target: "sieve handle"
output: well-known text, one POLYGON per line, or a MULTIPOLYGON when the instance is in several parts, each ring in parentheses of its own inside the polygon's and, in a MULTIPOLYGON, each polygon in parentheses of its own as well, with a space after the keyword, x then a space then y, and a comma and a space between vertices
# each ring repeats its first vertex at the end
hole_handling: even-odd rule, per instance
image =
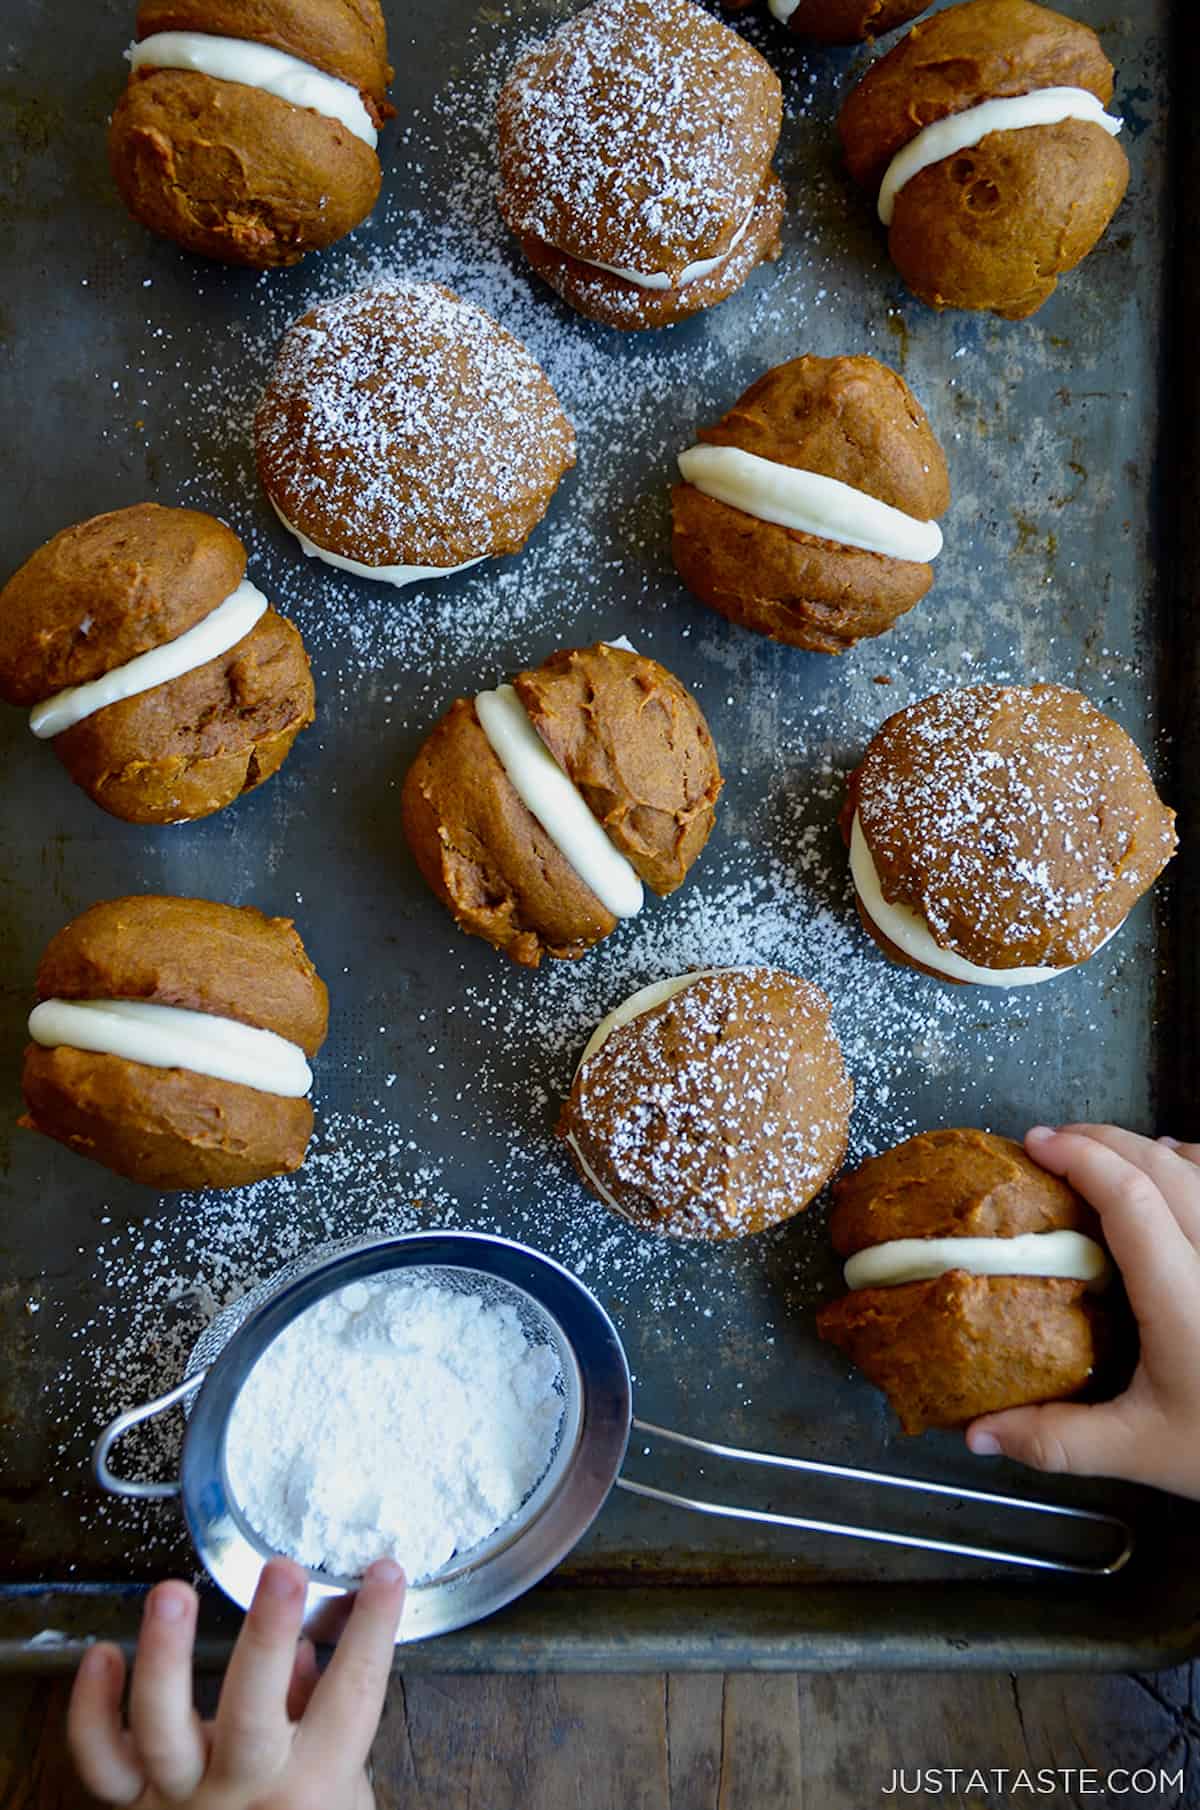
POLYGON ((146 1499, 169 1498, 180 1494, 179 1480, 169 1481, 143 1482, 126 1479, 116 1475, 109 1466, 108 1459, 113 1446, 125 1433, 181 1402, 197 1390, 207 1375, 207 1370, 201 1370, 188 1377, 171 1391, 149 1402, 123 1412, 115 1417, 102 1431, 93 1449, 93 1468, 98 1482, 109 1493, 129 1498, 146 1499))
POLYGON ((634 1418, 633 1428, 649 1437, 673 1443, 720 1459, 757 1464, 940 1497, 1104 1528, 1113 1535, 1113 1556, 1107 1560, 1083 1561, 1050 1558, 1008 1546, 993 1547, 904 1533, 882 1528, 814 1519, 689 1498, 618 1476, 616 1486, 633 1494, 699 1513, 821 1533, 1047 1571, 1101 1577, 1113 1576, 1124 1567, 1134 1550, 1135 1535, 1128 1523, 1116 1516, 1097 1511, 958 1487, 941 1483, 724 1445, 692 1437, 634 1418))

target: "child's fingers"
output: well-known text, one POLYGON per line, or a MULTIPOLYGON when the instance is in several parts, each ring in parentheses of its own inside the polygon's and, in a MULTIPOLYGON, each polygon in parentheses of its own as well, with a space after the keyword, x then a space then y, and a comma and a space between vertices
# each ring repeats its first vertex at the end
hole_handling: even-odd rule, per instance
POLYGON ((1109 1249, 1122 1275, 1131 1305, 1144 1333, 1151 1330, 1156 1340, 1174 1341, 1180 1349, 1189 1349, 1194 1338, 1200 1285, 1200 1259, 1150 1176, 1106 1145, 1084 1134, 1035 1128, 1026 1135, 1026 1146, 1036 1161, 1051 1172, 1065 1177, 1099 1213, 1109 1249))
POLYGON ((1184 1142, 1169 1138, 1162 1138, 1157 1141, 1173 1149, 1180 1158, 1195 1166, 1200 1166, 1200 1144, 1184 1142))
POLYGON ((295 1723, 302 1718, 320 1677, 314 1644, 305 1636, 297 1645, 291 1678, 288 1688, 286 1707, 289 1720, 295 1723))
POLYGON ((290 1744, 287 1703, 307 1594, 307 1577, 301 1566, 288 1558, 272 1558, 264 1568, 230 1660, 221 1692, 213 1731, 213 1775, 225 1783, 254 1784, 269 1778, 285 1764, 290 1744))
POLYGON ((147 1598, 133 1670, 129 1710, 134 1746, 149 1783, 168 1799, 185 1799, 193 1793, 204 1774, 206 1754, 194 1706, 192 1665, 197 1602, 194 1590, 184 1582, 172 1579, 155 1587, 147 1598))
POLYGON ((1146 1173, 1159 1189, 1188 1239, 1196 1248, 1200 1249, 1200 1175, 1193 1164, 1182 1157, 1170 1146, 1115 1126, 1079 1123, 1060 1126, 1060 1132, 1083 1135, 1103 1144, 1146 1173))
POLYGON ((1085 1406, 1066 1402, 1011 1409, 975 1420, 966 1431, 967 1447, 978 1456, 1003 1455, 1043 1472, 1122 1477, 1137 1475, 1136 1435, 1129 1422, 1114 1402, 1085 1406))
POLYGON ((142 1794, 146 1782, 120 1718, 126 1666, 120 1650, 110 1643, 97 1643, 84 1654, 73 1687, 67 1717, 68 1745, 84 1788, 109 1804, 130 1805, 142 1794))
POLYGON ((395 1636, 403 1606, 406 1583, 401 1568, 390 1561, 378 1561, 368 1569, 355 1599, 354 1608, 329 1665, 316 1688, 297 1735, 296 1761, 329 1777, 336 1759, 338 1777, 365 1764, 380 1718, 394 1654, 395 1636))

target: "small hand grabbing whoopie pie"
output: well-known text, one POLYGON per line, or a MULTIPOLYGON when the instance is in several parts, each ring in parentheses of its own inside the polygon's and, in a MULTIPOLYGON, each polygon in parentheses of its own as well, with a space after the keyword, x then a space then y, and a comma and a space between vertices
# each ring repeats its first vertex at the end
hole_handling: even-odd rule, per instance
POLYGON ((444 576, 491 557, 519 551, 544 515, 562 474, 575 462, 575 435, 547 378, 529 352, 488 314, 440 285, 381 281, 311 309, 286 333, 255 419, 256 458, 261 482, 273 507, 307 554, 351 573, 402 586, 444 576))
POLYGON ((836 1252, 846 1260, 847 1295, 820 1308, 816 1324, 821 1338, 837 1346, 889 1399, 905 1434, 962 1426, 982 1413, 1073 1396, 1087 1385, 1109 1342, 1109 1317, 1101 1296, 1112 1276, 1096 1214, 1066 1182, 1038 1167, 1017 1142, 977 1130, 953 1129, 921 1134, 870 1160, 835 1183, 831 1235, 836 1252))
POLYGON ((406 777, 402 797, 403 828, 422 875, 464 930, 487 940, 522 966, 537 966, 544 955, 576 959, 642 907, 644 885, 663 897, 681 885, 713 827, 722 782, 709 729, 693 697, 664 666, 630 649, 605 643, 561 652, 492 691, 457 700, 425 742, 406 777))
POLYGON ((0 698, 31 708, 32 732, 51 743, 72 778, 109 813, 135 823, 166 824, 197 819, 220 809, 273 775, 315 713, 310 667, 300 634, 246 578, 246 549, 229 527, 207 513, 146 503, 98 516, 62 531, 31 556, 0 592, 0 698))
POLYGON ((841 108, 839 130, 852 178, 878 195, 879 220, 888 227, 890 256, 910 290, 932 307, 989 310, 1011 320, 1036 312, 1055 289, 1059 276, 1086 258, 1109 224, 1128 186, 1129 164, 1115 137, 1122 123, 1104 110, 1113 93, 1113 71, 1093 30, 1029 0, 969 0, 920 23, 869 71, 841 108))
POLYGON ((313 1125, 310 1060, 326 1038, 329 998, 290 920, 266 917, 256 909, 172 896, 143 895, 95 904, 53 937, 41 961, 22 1078, 27 1115, 22 1122, 121 1175, 163 1191, 235 1187, 301 1167, 313 1125))
POLYGON ((737 290, 760 262, 777 258, 785 191, 770 166, 782 124, 781 85, 766 61, 734 32, 687 0, 594 0, 543 43, 523 55, 502 89, 498 110, 501 212, 535 271, 579 313, 621 329, 663 327, 712 306, 737 290))
POLYGON ((683 482, 672 490, 673 554, 678 572, 695 596, 734 622, 787 644, 825 653, 842 653, 862 637, 879 635, 923 597, 934 580, 930 562, 943 547, 937 519, 950 504, 945 458, 920 405, 901 376, 869 356, 823 358, 804 356, 770 370, 750 387, 715 427, 699 429, 699 443, 678 456, 683 482))
MULTIPOLYGON (((798 36, 829 44, 848 44, 878 38, 912 21, 931 4, 933 0, 768 0, 768 9, 774 18, 798 36)), ((727 10, 741 11, 753 0, 722 0, 727 10)))
POLYGON ((585 1184, 605 1203, 640 1229, 686 1238, 716 1241, 757 1233, 800 1213, 824 1186, 844 1158, 853 1091, 830 1020, 830 1000, 811 982, 777 969, 750 967, 696 971, 642 988, 601 1022, 583 1053, 557 1127, 585 1184))
POLYGON ((108 146, 114 178, 129 212, 146 226, 196 253, 262 270, 286 266, 344 236, 369 214, 381 187, 376 131, 389 113, 386 26, 377 0, 141 0, 129 82, 113 114, 108 146))
POLYGON ((1175 850, 1174 814, 1158 797, 1142 756, 1125 731, 1079 693, 1058 684, 1027 687, 979 685, 933 695, 894 714, 879 729, 849 781, 842 821, 862 924, 891 959, 940 979, 1005 988, 1047 981, 1087 960, 1115 935, 1138 898, 1153 884, 1175 850))

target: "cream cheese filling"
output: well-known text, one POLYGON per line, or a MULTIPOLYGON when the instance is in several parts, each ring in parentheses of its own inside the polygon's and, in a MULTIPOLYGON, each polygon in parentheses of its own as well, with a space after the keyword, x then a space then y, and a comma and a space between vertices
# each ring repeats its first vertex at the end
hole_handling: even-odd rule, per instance
POLYGON ((787 24, 799 5, 799 0, 768 0, 768 8, 773 17, 781 24, 787 24))
POLYGON ((262 90, 296 107, 308 109, 335 120, 374 150, 379 136, 357 88, 275 47, 248 40, 190 31, 164 31, 132 44, 126 54, 134 70, 145 68, 183 69, 262 90))
POLYGON ((223 655, 247 636, 269 607, 267 598, 248 580, 243 580, 234 592, 205 617, 182 634, 113 669, 90 682, 63 690, 35 706, 30 714, 30 729, 39 740, 54 737, 108 706, 140 694, 182 676, 223 655))
POLYGON ((752 203, 751 208, 726 248, 717 255, 690 263, 676 279, 664 272, 644 273, 598 260, 583 258, 575 253, 564 254, 574 257, 580 262, 614 275, 640 288, 650 291, 665 291, 681 288, 709 275, 726 262, 744 238, 752 222, 756 204, 752 203))
POLYGON ((299 542, 305 556, 320 560, 342 571, 399 587, 443 577, 468 569, 481 562, 488 555, 481 555, 455 566, 435 567, 412 565, 393 565, 371 566, 325 549, 316 544, 288 519, 273 500, 269 499, 280 521, 299 542))
POLYGON ((30 1037, 44 1047, 67 1046, 84 1051, 111 1055, 156 1068, 186 1070, 282 1097, 303 1098, 312 1086, 312 1074, 303 1049, 278 1034, 216 1015, 139 1000, 72 1000, 48 999, 34 1008, 27 1023, 30 1037))
POLYGON ((1016 1276, 1078 1280, 1098 1291, 1111 1281, 1112 1267, 1104 1250, 1096 1241, 1072 1229, 1005 1237, 945 1237, 896 1239, 858 1252, 845 1263, 844 1274, 847 1288, 852 1291, 875 1287, 891 1287, 939 1276, 953 1270, 962 1270, 978 1276, 1016 1276))
POLYGON ((937 121, 924 128, 893 157, 881 182, 878 199, 878 217, 884 225, 892 224, 896 195, 922 169, 975 146, 992 133, 1060 123, 1072 118, 1098 125, 1114 137, 1122 130, 1123 121, 1107 113, 1102 102, 1088 90, 1064 85, 1036 90, 1024 95, 991 99, 937 121))
POLYGON ((644 898, 643 884, 628 859, 617 849, 569 777, 559 765, 536 732, 513 686, 505 684, 475 697, 475 709, 484 734, 525 806, 541 825, 575 873, 617 919, 634 916, 641 908, 644 898))
POLYGON ((702 493, 764 521, 843 544, 901 560, 928 563, 943 549, 943 535, 936 522, 923 522, 843 482, 818 473, 787 466, 736 447, 696 445, 677 455, 681 476, 702 493))
POLYGON ((923 915, 905 904, 888 901, 883 895, 876 868, 856 812, 851 831, 850 866, 856 890, 868 916, 892 943, 911 959, 950 978, 992 987, 1009 988, 1037 984, 1071 971, 1071 964, 1063 967, 1044 966, 991 968, 975 964, 937 944, 923 915))

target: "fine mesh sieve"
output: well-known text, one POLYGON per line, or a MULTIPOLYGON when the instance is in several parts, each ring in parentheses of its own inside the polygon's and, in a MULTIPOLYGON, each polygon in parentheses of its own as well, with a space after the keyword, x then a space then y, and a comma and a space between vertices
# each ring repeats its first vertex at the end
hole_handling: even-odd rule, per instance
MULTIPOLYGON (((1100 1512, 709 1442, 633 1419, 629 1369, 616 1329, 592 1293, 564 1267, 528 1247, 484 1234, 443 1232, 329 1245, 289 1265, 217 1315, 195 1345, 184 1382, 164 1396, 116 1417, 99 1437, 93 1459, 102 1486, 129 1497, 179 1497, 199 1557, 218 1585, 243 1607, 249 1603, 270 1550, 246 1521, 229 1486, 225 1453, 228 1424, 241 1387, 267 1346, 309 1306, 354 1282, 401 1273, 406 1282, 431 1282, 514 1309, 529 1343, 553 1345, 559 1362, 564 1411, 547 1468, 514 1515, 481 1543, 454 1556, 443 1570, 412 1587, 398 1640, 408 1642, 463 1627, 494 1612, 542 1579, 580 1540, 613 1488, 694 1512, 1053 1572, 1109 1577, 1123 1567, 1133 1549, 1133 1534, 1122 1520, 1100 1512), (996 1510, 1043 1517, 1060 1533, 1083 1529, 1105 1540, 1107 1555, 1085 1558, 954 1540, 780 1513, 683 1496, 619 1475, 632 1427, 646 1437, 722 1460, 903 1491, 996 1510), (124 1432, 178 1403, 188 1414, 178 1482, 144 1483, 119 1478, 108 1466, 109 1451, 124 1432)), ((311 1569, 305 1628, 317 1639, 334 1636, 356 1580, 311 1569)))
MULTIPOLYGON (((248 1604, 270 1550, 247 1520, 229 1483, 225 1451, 228 1426, 240 1389, 266 1348, 294 1319, 327 1295, 384 1273, 405 1284, 432 1283, 514 1310, 528 1343, 551 1345, 558 1361, 563 1411, 547 1467, 514 1515, 473 1548, 456 1553, 444 1569, 411 1587, 399 1640, 411 1641, 463 1626, 493 1612, 544 1576, 575 1545, 605 1500, 624 1456, 631 1420, 630 1378, 619 1338, 602 1308, 571 1274, 542 1255, 506 1240, 468 1233, 438 1233, 330 1244, 288 1265, 216 1315, 192 1350, 184 1382, 159 1400, 116 1417, 97 1442, 94 1465, 102 1485, 117 1493, 141 1497, 179 1496, 200 1559, 218 1584, 243 1607, 248 1604), (187 1416, 178 1482, 144 1483, 117 1478, 107 1464, 111 1447, 130 1428, 178 1403, 187 1416)), ((337 1629, 330 1614, 356 1581, 312 1568, 305 1627, 318 1638, 337 1629)))

